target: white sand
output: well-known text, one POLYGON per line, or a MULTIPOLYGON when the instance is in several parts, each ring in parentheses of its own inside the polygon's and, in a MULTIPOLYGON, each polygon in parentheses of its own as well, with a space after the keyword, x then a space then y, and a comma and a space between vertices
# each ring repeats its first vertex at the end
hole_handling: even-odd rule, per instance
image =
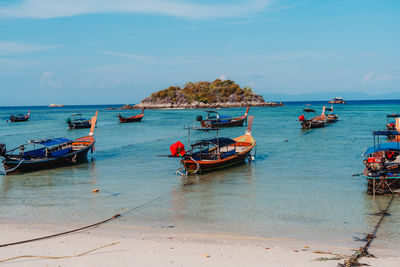
MULTIPOLYGON (((109 224, 81 232, 35 242, 0 248, 0 261, 12 257, 24 255, 51 256, 65 256, 74 255, 115 242, 119 242, 118 244, 100 249, 83 256, 61 259, 47 259, 27 258, 17 259, 3 263, 4 266, 230 266, 248 266, 337 266, 338 260, 322 261, 313 261, 317 258, 324 257, 330 258, 334 255, 317 254, 312 251, 328 251, 348 255, 353 253, 352 248, 334 247, 312 244, 307 244, 300 240, 293 240, 273 238, 260 238, 241 236, 225 235, 215 236, 180 232, 176 229, 153 229, 136 227, 114 226, 109 224)), ((0 229, 0 244, 43 236, 71 229, 58 225, 9 225, 1 224, 0 229)), ((375 250, 372 245, 370 252, 374 254, 379 258, 363 258, 360 262, 369 264, 373 266, 400 266, 399 251, 375 250)))

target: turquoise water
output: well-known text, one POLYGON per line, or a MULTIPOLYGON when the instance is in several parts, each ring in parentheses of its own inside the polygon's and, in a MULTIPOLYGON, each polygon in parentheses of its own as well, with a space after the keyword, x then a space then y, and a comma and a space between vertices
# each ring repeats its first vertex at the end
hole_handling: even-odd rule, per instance
MULTIPOLYGON (((0 142, 4 142, 10 148, 32 139, 47 137, 59 137, 76 138, 88 134, 88 129, 68 130, 64 119, 71 113, 79 112, 89 117, 99 110, 98 125, 95 131, 96 144, 94 154, 89 156, 89 163, 80 165, 19 175, 0 176, 0 223, 24 222, 65 224, 72 223, 84 224, 98 221, 160 197, 159 199, 125 215, 114 224, 160 227, 172 225, 183 231, 214 233, 232 233, 264 237, 283 237, 330 242, 357 247, 361 244, 353 241, 353 236, 363 237, 365 233, 371 232, 379 218, 370 214, 378 212, 390 198, 386 196, 378 196, 374 199, 366 193, 366 181, 361 177, 351 177, 363 169, 361 153, 374 142, 369 131, 385 128, 386 114, 400 111, 400 101, 350 101, 347 105, 335 105, 335 110, 341 121, 320 129, 302 130, 297 120, 306 103, 290 103, 283 107, 271 108, 251 108, 249 114, 255 116, 252 133, 257 143, 255 162, 190 178, 194 184, 187 186, 187 180, 175 174, 180 160, 156 156, 169 154, 169 146, 179 140, 187 144, 187 133, 182 127, 192 125, 200 110, 146 110, 144 121, 140 123, 119 124, 116 115, 119 111, 107 110, 105 106, 76 106, 60 108, 34 107, 29 108, 11 107, 0 108, 0 142), (31 109, 31 121, 24 123, 6 123, 5 119, 11 113, 24 113, 31 109), (95 194, 90 191, 98 187, 101 193, 95 194)), ((386 218, 374 244, 389 247, 400 247, 400 199, 395 199, 390 211, 392 216, 386 218)), ((243 135, 245 127, 221 129, 220 136, 235 137, 243 135)), ((222 109, 221 113, 235 116, 242 115, 245 109, 222 109)), ((193 133, 192 139, 213 137, 212 133, 193 133)), ((311 107, 320 111, 324 102, 313 102, 311 107)), ((140 111, 121 111, 127 114, 135 114, 140 111)))

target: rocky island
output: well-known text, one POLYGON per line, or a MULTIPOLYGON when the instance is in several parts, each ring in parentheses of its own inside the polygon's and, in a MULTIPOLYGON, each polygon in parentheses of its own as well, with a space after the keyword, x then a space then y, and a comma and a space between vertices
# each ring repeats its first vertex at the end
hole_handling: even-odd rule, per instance
POLYGON ((182 88, 179 86, 171 86, 163 90, 153 93, 148 97, 144 98, 140 103, 134 106, 127 105, 121 108, 124 109, 137 109, 141 108, 152 109, 159 109, 178 108, 182 109, 205 108, 223 108, 249 106, 257 107, 272 106, 281 106, 284 104, 280 103, 266 102, 261 95, 258 95, 253 92, 251 88, 247 87, 242 88, 232 80, 223 80, 217 79, 213 82, 205 81, 200 81, 195 83, 189 82, 182 88))

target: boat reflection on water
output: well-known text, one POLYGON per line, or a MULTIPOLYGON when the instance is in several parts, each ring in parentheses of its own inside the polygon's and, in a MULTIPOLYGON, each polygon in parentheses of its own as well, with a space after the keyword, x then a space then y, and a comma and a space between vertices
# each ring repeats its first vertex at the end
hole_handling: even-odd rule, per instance
POLYGON ((210 173, 193 176, 188 176, 181 179, 180 185, 172 190, 171 199, 171 217, 175 220, 190 221, 194 224, 228 220, 231 216, 223 216, 224 212, 230 213, 233 209, 227 208, 230 206, 239 206, 235 209, 240 212, 240 208, 252 206, 251 200, 255 194, 254 182, 255 176, 255 167, 248 163, 243 163, 228 169, 220 170, 210 173), (247 203, 242 203, 244 201, 247 203))

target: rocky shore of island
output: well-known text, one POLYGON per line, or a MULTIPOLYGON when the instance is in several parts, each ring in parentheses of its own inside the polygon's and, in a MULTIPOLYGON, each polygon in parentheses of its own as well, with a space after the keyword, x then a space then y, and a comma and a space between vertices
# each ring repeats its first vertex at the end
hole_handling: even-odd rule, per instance
POLYGON ((229 108, 249 106, 254 107, 272 107, 283 106, 283 102, 268 102, 264 100, 262 96, 254 93, 251 88, 247 87, 242 88, 232 80, 223 80, 217 79, 212 82, 205 81, 195 82, 197 83, 187 82, 183 88, 176 86, 171 86, 165 89, 158 91, 143 99, 139 104, 133 105, 125 105, 120 109, 191 109, 214 108, 229 108))

